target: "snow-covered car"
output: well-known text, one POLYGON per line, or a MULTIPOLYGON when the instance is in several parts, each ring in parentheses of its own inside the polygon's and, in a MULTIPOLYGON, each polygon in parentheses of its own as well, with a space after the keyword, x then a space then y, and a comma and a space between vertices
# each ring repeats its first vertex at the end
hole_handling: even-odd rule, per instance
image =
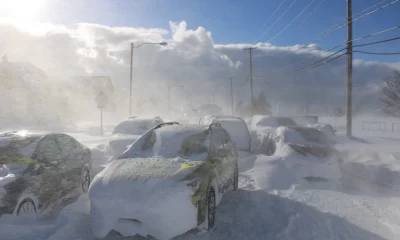
POLYGON ((0 135, 0 215, 7 214, 13 214, 18 215, 27 214, 42 217, 49 217, 55 215, 64 206, 76 200, 79 195, 83 192, 87 192, 90 184, 91 176, 91 151, 69 135, 56 133, 41 134, 37 133, 30 133, 26 131, 18 131, 16 132, 11 132, 0 135))
POLYGON ((333 138, 336 136, 336 130, 329 124, 317 123, 315 124, 308 124, 307 127, 309 127, 317 129, 325 133, 328 137, 333 138))
POLYGON ((278 127, 286 126, 287 127, 293 126, 297 126, 296 122, 292 119, 288 117, 280 117, 265 115, 254 115, 251 121, 252 150, 255 152, 265 154, 269 156, 274 154, 276 147, 274 141, 270 141, 272 135, 278 127))
POLYGON ((110 138, 109 143, 109 152, 113 157, 117 157, 125 151, 128 147, 128 146, 134 142, 147 131, 153 127, 163 123, 163 121, 160 117, 148 118, 134 117, 130 117, 130 118, 118 124, 114 129, 110 138))
POLYGON ((232 139, 236 144, 239 151, 243 151, 250 152, 251 150, 251 137, 246 122, 242 118, 234 116, 224 115, 208 115, 203 117, 199 119, 199 124, 205 125, 209 125, 213 123, 219 123, 224 129, 228 131, 232 139))
POLYGON ((216 207, 219 203, 224 193, 230 189, 236 190, 238 186, 238 155, 235 144, 231 139, 229 133, 219 124, 213 124, 209 126, 197 125, 184 125, 177 123, 165 123, 159 125, 147 132, 116 160, 112 162, 94 178, 89 190, 90 208, 90 213, 92 221, 92 229, 96 237, 105 237, 112 229, 125 236, 129 236, 138 234, 144 236, 148 235, 161 239, 167 239, 186 232, 195 228, 204 229, 211 229, 215 223, 216 207))
POLYGON ((337 180, 341 178, 340 164, 341 160, 339 153, 334 146, 334 142, 324 133, 315 128, 303 127, 279 127, 273 137, 273 140, 276 141, 277 149, 277 153, 283 156, 288 165, 292 166, 296 173, 306 180, 309 181, 318 181, 337 180))

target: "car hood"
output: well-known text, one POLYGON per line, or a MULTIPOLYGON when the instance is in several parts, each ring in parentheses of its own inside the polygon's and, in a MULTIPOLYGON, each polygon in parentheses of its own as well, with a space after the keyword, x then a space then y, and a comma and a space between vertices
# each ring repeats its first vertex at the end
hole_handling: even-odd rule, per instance
POLYGON ((178 181, 190 179, 193 172, 197 169, 207 167, 204 161, 191 161, 179 158, 173 159, 147 158, 131 158, 129 159, 118 159, 112 162, 101 172, 93 179, 92 185, 94 186, 98 184, 105 185, 111 185, 115 182, 128 181, 146 181, 150 179, 168 179, 178 181))

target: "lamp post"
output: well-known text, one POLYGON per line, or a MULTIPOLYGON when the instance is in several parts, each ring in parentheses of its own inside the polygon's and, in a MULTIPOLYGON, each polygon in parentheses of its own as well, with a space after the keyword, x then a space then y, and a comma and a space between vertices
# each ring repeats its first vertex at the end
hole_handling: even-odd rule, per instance
POLYGON ((157 45, 166 46, 167 44, 167 42, 156 42, 158 43, 150 42, 145 42, 138 44, 140 45, 135 46, 133 42, 131 44, 130 64, 130 85, 129 90, 130 88, 129 105, 129 116, 131 116, 132 112, 132 85, 133 61, 133 50, 134 48, 138 48, 144 45, 157 45))
POLYGON ((172 85, 174 86, 168 85, 168 111, 170 111, 170 90, 173 88, 184 88, 184 86, 182 85, 172 85))

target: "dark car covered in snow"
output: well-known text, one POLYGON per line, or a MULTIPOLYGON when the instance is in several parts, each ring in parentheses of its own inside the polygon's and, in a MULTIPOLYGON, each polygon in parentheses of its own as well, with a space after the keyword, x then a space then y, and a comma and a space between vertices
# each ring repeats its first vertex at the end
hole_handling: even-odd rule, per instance
POLYGON ((91 176, 91 154, 90 150, 81 144, 74 138, 66 134, 52 133, 44 134, 36 134, 25 131, 4 133, 0 135, 0 215, 5 214, 13 214, 17 215, 28 214, 43 217, 50 217, 57 213, 62 207, 76 200, 79 195, 83 192, 87 192, 90 184, 91 176))
POLYGON ((281 117, 265 115, 256 115, 252 117, 251 124, 252 148, 256 153, 260 153, 265 154, 269 156, 274 154, 276 147, 274 141, 270 141, 273 134, 278 127, 292 127, 297 126, 296 122, 292 119, 288 117, 281 117))
POLYGON ((279 127, 274 134, 270 135, 272 141, 276 141, 277 151, 281 154, 285 156, 284 158, 288 166, 293 164, 293 168, 305 179, 309 181, 323 181, 340 179, 342 174, 340 168, 341 159, 338 150, 334 147, 335 142, 330 139, 325 133, 317 129, 308 127, 279 127))
POLYGON ((132 236, 138 234, 144 236, 148 235, 161 239, 167 239, 186 232, 194 228, 210 229, 215 225, 216 207, 224 194, 228 189, 236 190, 238 186, 238 157, 236 145, 232 140, 228 132, 217 123, 208 126, 200 125, 184 125, 176 123, 164 123, 147 132, 116 160, 112 162, 94 178, 89 190, 90 210, 93 231, 96 237, 105 237, 110 231, 115 230, 125 236, 132 236))

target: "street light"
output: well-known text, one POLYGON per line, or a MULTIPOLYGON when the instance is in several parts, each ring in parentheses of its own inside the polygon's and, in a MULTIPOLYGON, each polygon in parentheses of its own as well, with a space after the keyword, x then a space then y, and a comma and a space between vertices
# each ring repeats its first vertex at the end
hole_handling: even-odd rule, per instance
POLYGON ((150 42, 144 42, 136 46, 135 46, 133 42, 131 44, 130 67, 130 88, 129 107, 129 116, 133 115, 132 114, 132 82, 133 64, 133 50, 134 48, 138 48, 144 45, 158 45, 165 46, 169 43, 165 42, 156 42, 158 43, 150 42))
POLYGON ((168 111, 170 111, 170 90, 173 88, 184 88, 184 86, 182 85, 174 85, 172 86, 168 85, 168 111))

